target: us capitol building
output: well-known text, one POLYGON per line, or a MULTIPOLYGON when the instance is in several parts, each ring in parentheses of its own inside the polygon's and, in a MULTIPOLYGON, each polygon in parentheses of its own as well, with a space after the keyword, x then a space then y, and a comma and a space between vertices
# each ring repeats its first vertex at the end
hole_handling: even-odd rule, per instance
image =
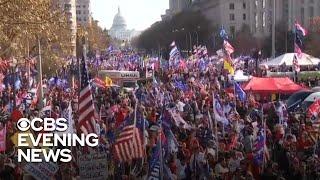
POLYGON ((112 26, 109 31, 109 35, 113 38, 120 40, 130 41, 133 37, 137 36, 141 33, 132 29, 134 30, 128 30, 127 27, 125 20, 122 16, 120 12, 120 8, 118 6, 118 11, 116 15, 114 17, 112 26))

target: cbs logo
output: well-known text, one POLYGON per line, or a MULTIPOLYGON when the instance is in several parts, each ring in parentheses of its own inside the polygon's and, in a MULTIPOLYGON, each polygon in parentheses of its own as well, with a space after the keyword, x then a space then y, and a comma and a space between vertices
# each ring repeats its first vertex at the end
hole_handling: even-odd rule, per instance
POLYGON ((31 128, 32 130, 37 132, 42 131, 56 131, 63 132, 67 130, 68 128, 68 121, 64 118, 59 118, 55 120, 56 119, 50 118, 45 118, 43 119, 39 118, 35 118, 31 120, 30 120, 26 118, 20 118, 17 123, 17 127, 20 131, 24 132, 29 130, 31 128), (37 125, 40 124, 41 126, 37 125))

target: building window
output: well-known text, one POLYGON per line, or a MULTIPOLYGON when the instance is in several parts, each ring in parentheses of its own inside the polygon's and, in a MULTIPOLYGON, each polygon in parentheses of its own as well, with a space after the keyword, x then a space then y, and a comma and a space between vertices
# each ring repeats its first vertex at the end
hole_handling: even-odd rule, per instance
POLYGON ((255 25, 255 29, 257 30, 259 25, 258 22, 258 17, 257 13, 254 13, 255 25))
POLYGON ((258 0, 255 0, 255 8, 259 7, 258 6, 258 0))
POLYGON ((235 15, 234 14, 230 14, 230 21, 234 21, 235 19, 235 15))
POLYGON ((64 7, 65 10, 70 10, 71 8, 71 4, 65 4, 64 7))
POLYGON ((235 26, 230 26, 230 32, 232 36, 233 38, 235 34, 235 26))
POLYGON ((314 8, 313 7, 309 7, 309 14, 310 18, 313 18, 314 16, 314 8))
POLYGON ((246 20, 246 14, 243 14, 243 20, 246 20))
POLYGON ((303 25, 304 23, 304 8, 301 8, 300 15, 301 21, 303 25))
POLYGON ((234 3, 230 3, 229 5, 229 9, 232 10, 236 9, 235 8, 234 3))
POLYGON ((86 5, 83 5, 83 8, 86 8, 86 5))
POLYGON ((243 9, 246 9, 246 3, 243 3, 243 9))
POLYGON ((264 11, 262 14, 262 26, 265 27, 266 27, 266 13, 264 11))
POLYGON ((266 4, 266 0, 262 0, 262 8, 264 9, 266 4))
POLYGON ((314 3, 314 0, 309 0, 309 3, 314 3))

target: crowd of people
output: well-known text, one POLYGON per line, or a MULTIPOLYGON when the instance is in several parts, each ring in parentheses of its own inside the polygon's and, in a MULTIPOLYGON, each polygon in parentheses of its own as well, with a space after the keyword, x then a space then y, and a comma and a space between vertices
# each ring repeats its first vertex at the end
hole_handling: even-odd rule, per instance
MULTIPOLYGON (((92 85, 95 108, 99 115, 97 119, 97 133, 100 138, 99 147, 95 149, 77 148, 72 149, 74 156, 72 163, 59 163, 59 170, 55 175, 55 179, 66 179, 79 178, 79 165, 76 157, 80 154, 95 153, 106 153, 108 165, 107 169, 108 175, 105 179, 201 179, 246 180, 275 180, 282 179, 293 180, 298 179, 313 180, 320 179, 320 165, 319 130, 315 129, 311 121, 304 116, 296 116, 286 111, 284 103, 280 99, 273 102, 269 99, 256 100, 254 94, 247 92, 244 99, 235 93, 229 93, 224 89, 234 86, 234 82, 228 78, 228 74, 215 58, 209 58, 207 54, 197 55, 181 60, 166 67, 156 58, 142 62, 138 55, 131 52, 129 56, 118 56, 118 62, 114 59, 108 61, 109 56, 101 57, 89 72, 91 79, 96 75, 95 69, 140 70, 151 68, 155 71, 152 79, 139 82, 137 88, 133 91, 125 91, 120 87, 107 87, 103 88, 92 85), (130 124, 134 124, 140 131, 144 153, 143 157, 125 162, 120 162, 113 148, 119 134, 123 128, 130 124), (279 113, 279 107, 285 108, 279 113)), ((0 91, 1 108, 0 113, 1 129, 6 128, 6 147, 1 155, 0 168, 0 179, 22 179, 25 174, 24 169, 24 163, 17 163, 16 150, 16 144, 11 138, 17 131, 15 124, 18 118, 48 117, 47 113, 37 107, 37 103, 42 100, 37 93, 37 83, 30 83, 30 75, 21 67, 17 74, 20 79, 20 83, 10 84, 0 79, 0 84, 5 85, 0 91)), ((44 79, 44 94, 43 105, 49 107, 51 117, 61 117, 68 108, 68 103, 72 103, 73 120, 77 129, 79 81, 72 85, 70 79, 64 79, 65 73, 60 72, 55 77, 44 79)), ((3 72, 3 77, 7 76, 10 72, 3 72)), ((87 64, 96 62, 88 61, 87 64)))

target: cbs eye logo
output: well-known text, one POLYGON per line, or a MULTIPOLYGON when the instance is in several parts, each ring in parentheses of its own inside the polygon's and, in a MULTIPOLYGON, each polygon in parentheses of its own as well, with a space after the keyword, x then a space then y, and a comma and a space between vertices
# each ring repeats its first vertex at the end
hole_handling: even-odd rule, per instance
POLYGON ((22 132, 29 130, 30 126, 30 121, 26 118, 21 118, 17 123, 17 127, 20 131, 24 131, 22 132))

